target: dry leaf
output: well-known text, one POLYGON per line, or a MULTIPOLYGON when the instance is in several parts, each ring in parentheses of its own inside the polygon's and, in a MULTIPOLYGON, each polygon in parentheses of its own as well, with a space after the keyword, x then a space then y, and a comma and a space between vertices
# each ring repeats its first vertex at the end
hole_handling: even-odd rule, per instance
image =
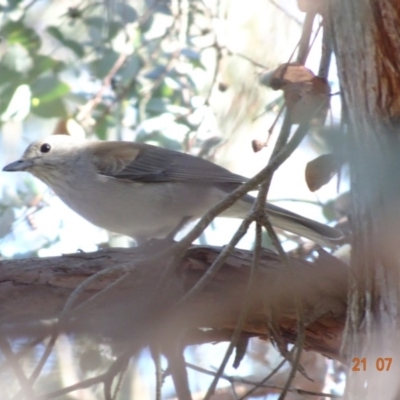
POLYGON ((253 151, 256 153, 260 151, 265 147, 266 147, 266 143, 255 139, 251 142, 253 151))
POLYGON ((53 135, 68 135, 67 127, 67 123, 68 119, 67 118, 63 118, 61 119, 60 119, 56 125, 56 126, 53 131, 53 135))
POLYGON ((324 154, 309 162, 306 167, 305 172, 305 177, 309 190, 313 192, 317 190, 324 185, 329 182, 332 178, 338 171, 341 165, 341 164, 337 157, 332 154, 324 154))
POLYGON ((312 71, 305 67, 301 64, 297 63, 286 63, 279 66, 273 73, 269 84, 271 88, 275 90, 284 89, 285 85, 290 83, 307 82, 313 79, 315 75, 312 71))
POLYGON ((283 87, 285 101, 289 111, 292 123, 300 124, 301 123, 313 119, 317 119, 322 125, 325 120, 329 108, 330 100, 330 88, 326 79, 318 77, 314 77, 308 81, 288 83, 283 87))
POLYGON ((292 123, 298 124, 312 120, 314 120, 321 124, 324 122, 329 108, 330 96, 330 87, 326 79, 315 76, 313 72, 299 63, 287 63, 279 66, 273 73, 269 75, 268 85, 275 90, 282 89, 284 92, 285 103, 288 109, 292 123))
POLYGON ((309 12, 320 13, 323 11, 323 7, 326 2, 325 0, 298 0, 297 3, 299 10, 303 12, 309 12))
POLYGON ((85 136, 85 132, 82 126, 78 123, 77 123, 75 119, 71 118, 64 118, 59 120, 56 126, 53 131, 53 135, 71 135, 69 136, 84 138, 85 136))

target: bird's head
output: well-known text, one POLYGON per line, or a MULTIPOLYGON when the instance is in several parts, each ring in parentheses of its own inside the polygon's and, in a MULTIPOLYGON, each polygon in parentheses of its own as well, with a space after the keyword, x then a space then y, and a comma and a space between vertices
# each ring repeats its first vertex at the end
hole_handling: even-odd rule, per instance
POLYGON ((71 155, 76 154, 76 150, 79 145, 80 140, 67 135, 53 135, 41 140, 36 141, 30 144, 25 151, 20 159, 5 166, 2 171, 16 172, 14 171, 25 171, 29 172, 46 182, 54 175, 58 175, 71 167, 75 160, 71 155))

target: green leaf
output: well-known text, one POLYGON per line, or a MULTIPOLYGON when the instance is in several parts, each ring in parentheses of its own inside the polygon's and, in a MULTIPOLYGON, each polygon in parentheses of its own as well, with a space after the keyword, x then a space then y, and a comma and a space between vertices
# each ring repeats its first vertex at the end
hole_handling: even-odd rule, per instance
POLYGON ((101 140, 106 140, 107 138, 108 123, 107 123, 106 119, 103 118, 102 120, 96 123, 95 128, 94 130, 97 137, 101 140))
POLYGON ((143 65, 143 62, 141 58, 136 54, 132 54, 127 60, 124 65, 120 70, 118 74, 118 75, 121 79, 121 85, 125 86, 129 83, 137 76, 141 69, 143 65))
POLYGON ((186 114, 189 110, 185 107, 171 104, 168 98, 161 97, 154 97, 149 100, 146 107, 146 111, 154 115, 158 115, 164 113, 170 113, 175 115, 179 115, 186 114))
POLYGON ((105 19, 100 17, 88 17, 83 19, 84 23, 85 23, 90 26, 96 27, 97 29, 102 30, 105 25, 105 19))
POLYGON ((112 50, 106 49, 102 54, 99 59, 96 60, 89 64, 90 69, 95 76, 102 79, 109 73, 112 67, 113 67, 119 56, 119 54, 112 50))
POLYGON ((35 104, 34 101, 31 108, 32 113, 39 116, 43 118, 66 118, 68 115, 64 102, 60 99, 56 99, 53 101, 35 104))
POLYGON ((58 71, 65 65, 61 62, 50 57, 38 54, 33 56, 33 67, 29 72, 30 77, 32 78, 36 77, 49 70, 58 71))
POLYGON ((137 20, 138 16, 137 11, 131 6, 123 2, 120 2, 116 4, 116 11, 119 15, 124 23, 124 24, 134 22, 137 20))
POLYGON ((21 77, 19 73, 14 69, 12 69, 2 63, 0 63, 0 86, 4 85, 8 85, 13 82, 16 83, 20 84, 21 82, 21 77))
POLYGON ((62 32, 61 33, 60 29, 54 26, 49 26, 46 31, 51 35, 51 36, 57 40, 67 48, 77 55, 79 57, 83 57, 85 53, 84 48, 79 42, 66 38, 62 32))
POLYGON ((15 44, 19 44, 26 48, 30 52, 36 52, 40 48, 41 44, 41 40, 38 34, 32 29, 27 27, 20 21, 9 21, 1 28, 0 32, 0 36, 5 38, 9 45, 15 44))
POLYGON ((23 0, 8 0, 6 3, 6 5, 1 5, 0 7, 0 11, 3 12, 10 12, 16 9, 18 6, 23 0))
POLYGON ((189 59, 189 63, 195 68, 198 68, 203 70, 206 71, 206 67, 203 64, 200 59, 189 59))
POLYGON ((124 27, 122 24, 116 21, 111 21, 108 25, 107 36, 108 40, 110 40, 114 38, 124 27))
POLYGON ((53 76, 47 76, 37 79, 31 86, 32 94, 32 98, 39 102, 39 104, 47 103, 64 96, 70 92, 70 87, 65 83, 60 81, 57 77, 53 76))
POLYGON ((146 107, 146 111, 157 115, 160 114, 167 112, 167 105, 169 105, 169 101, 167 99, 163 98, 152 98, 147 102, 146 107))
POLYGON ((25 47, 18 43, 17 43, 7 46, 7 50, 2 58, 2 64, 10 70, 14 70, 20 74, 20 79, 31 69, 33 65, 33 61, 31 56, 29 52, 25 47))
POLYGON ((168 97, 166 98, 172 97, 174 93, 174 89, 172 88, 164 82, 163 83, 159 89, 161 97, 168 97))
POLYGON ((117 123, 117 122, 114 116, 110 114, 105 116, 104 115, 104 108, 100 107, 100 109, 97 109, 99 117, 98 116, 94 130, 97 137, 102 140, 106 140, 108 137, 108 129, 111 127, 115 127, 117 123))
POLYGON ((89 28, 89 33, 94 43, 101 41, 100 45, 105 43, 103 42, 110 40, 116 36, 124 27, 123 23, 116 21, 112 21, 108 22, 106 19, 99 17, 88 17, 83 20, 89 28))
POLYGON ((49 26, 46 30, 50 35, 59 41, 62 42, 65 40, 64 36, 58 28, 54 26, 49 26))

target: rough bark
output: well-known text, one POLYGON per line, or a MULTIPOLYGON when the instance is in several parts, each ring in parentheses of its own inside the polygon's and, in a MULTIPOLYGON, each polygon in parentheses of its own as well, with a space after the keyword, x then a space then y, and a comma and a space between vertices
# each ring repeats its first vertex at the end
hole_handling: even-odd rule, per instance
MULTIPOLYGON (((236 250, 206 288, 198 295, 179 306, 175 304, 201 277, 221 250, 217 248, 193 247, 187 251, 179 267, 179 273, 174 274, 160 287, 160 277, 165 267, 165 263, 139 265, 117 284, 90 301, 92 297, 108 287, 121 276, 121 272, 112 273, 95 281, 83 291, 62 324, 62 329, 68 332, 99 335, 139 347, 147 345, 151 337, 176 338, 183 331, 186 335, 186 344, 229 339, 232 331, 236 326, 248 280, 252 257, 250 252, 236 250), (196 328, 213 328, 206 334, 199 332, 196 328)), ((323 253, 315 264, 293 258, 287 267, 275 253, 264 251, 258 268, 250 302, 250 308, 243 331, 243 335, 269 338, 271 325, 276 329, 282 343, 295 341, 298 328, 294 300, 299 299, 307 326, 305 332, 305 347, 336 359, 342 359, 339 353, 346 310, 347 267, 332 257, 323 253)), ((5 334, 12 338, 22 336, 35 337, 48 334, 53 328, 73 290, 86 279, 96 273, 111 266, 132 265, 139 256, 135 249, 119 249, 49 258, 6 261, 0 262, 0 323, 5 334)))
POLYGON ((365 357, 368 364, 366 373, 362 374, 355 372, 350 376, 347 392, 348 398, 378 399, 384 391, 386 399, 398 398, 398 385, 394 384, 400 367, 396 358, 399 338, 400 288, 400 256, 398 242, 400 235, 399 203, 400 195, 400 143, 399 138, 400 94, 400 8, 397 0, 335 0, 330 2, 331 27, 341 87, 345 117, 348 129, 343 138, 343 147, 349 152, 345 155, 350 162, 353 205, 351 218, 354 234, 351 268, 352 274, 346 342, 349 359, 365 357), (375 360, 380 357, 392 357, 395 363, 384 373, 376 371, 375 360))

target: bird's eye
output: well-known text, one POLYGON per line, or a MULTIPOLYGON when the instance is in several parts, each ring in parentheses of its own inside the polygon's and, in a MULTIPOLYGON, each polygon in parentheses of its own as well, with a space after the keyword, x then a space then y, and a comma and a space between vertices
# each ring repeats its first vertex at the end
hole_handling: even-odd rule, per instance
POLYGON ((46 143, 45 143, 41 145, 40 150, 42 153, 46 153, 50 151, 51 149, 51 148, 50 144, 46 143))

